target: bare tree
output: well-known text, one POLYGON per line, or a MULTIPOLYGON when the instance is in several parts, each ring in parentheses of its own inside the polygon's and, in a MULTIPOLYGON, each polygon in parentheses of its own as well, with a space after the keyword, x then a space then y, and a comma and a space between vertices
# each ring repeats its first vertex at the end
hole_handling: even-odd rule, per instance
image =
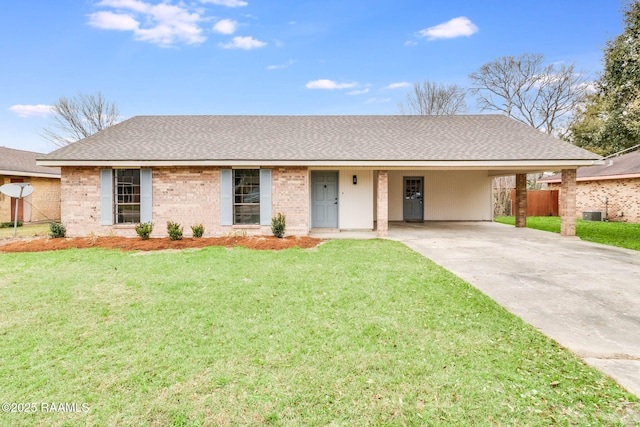
POLYGON ((116 104, 107 102, 100 91, 96 94, 80 94, 73 98, 60 97, 51 108, 53 122, 43 130, 42 135, 45 139, 57 146, 62 147, 87 137, 119 122, 121 118, 116 104))
POLYGON ((454 84, 448 85, 433 82, 425 80, 421 83, 417 82, 414 84, 413 91, 407 94, 406 105, 399 103, 398 107, 401 114, 430 115, 452 115, 466 112, 466 90, 463 88, 454 84))
POLYGON ((523 123, 550 134, 557 134, 566 128, 569 117, 587 93, 589 85, 583 73, 576 72, 575 65, 554 64, 544 65, 544 55, 526 53, 517 57, 505 56, 485 64, 469 76, 472 84, 471 93, 476 96, 478 105, 481 110, 489 110, 501 112, 523 123))
POLYGON ((515 176, 504 176, 493 178, 493 204, 494 216, 510 216, 512 213, 512 203, 511 192, 515 187, 515 176))

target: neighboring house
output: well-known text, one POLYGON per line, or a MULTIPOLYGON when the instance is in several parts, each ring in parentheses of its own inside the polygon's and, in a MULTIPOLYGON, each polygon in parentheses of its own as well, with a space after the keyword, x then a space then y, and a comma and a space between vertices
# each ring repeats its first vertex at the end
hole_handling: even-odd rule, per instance
MULTIPOLYGON (((612 221, 619 221, 640 223, 640 150, 630 153, 606 159, 602 165, 579 168, 577 172, 576 199, 576 217, 581 218, 583 213, 593 211, 602 212, 602 217, 612 221)), ((559 189, 561 178, 558 174, 538 180, 542 183, 547 183, 549 189, 559 189)))
MULTIPOLYGON (((154 236, 166 235, 166 221, 180 222, 188 231, 191 225, 202 223, 209 235, 217 235, 238 231, 254 234, 270 234, 271 219, 278 213, 286 214, 287 234, 304 235, 315 229, 339 230, 376 229, 381 236, 386 234, 389 221, 492 221, 492 177, 516 174, 517 187, 526 204, 526 173, 554 169, 565 169, 565 185, 575 185, 575 168, 595 163, 598 156, 500 115, 470 115, 465 116, 141 116, 132 118, 40 158, 38 165, 62 167, 62 221, 70 235, 113 233, 134 236, 136 222, 155 222, 154 236)), ((517 226, 523 226, 523 211, 519 208, 517 226)), ((566 224, 565 233, 572 234, 571 223, 566 224)))
MULTIPOLYGON (((36 158, 43 156, 42 153, 0 147, 0 185, 11 183, 28 182, 34 189, 32 194, 19 201, 18 220, 25 222, 60 220, 60 167, 46 167, 36 165, 36 158)), ((0 193, 0 222, 14 221, 16 199, 12 198, 0 193)))

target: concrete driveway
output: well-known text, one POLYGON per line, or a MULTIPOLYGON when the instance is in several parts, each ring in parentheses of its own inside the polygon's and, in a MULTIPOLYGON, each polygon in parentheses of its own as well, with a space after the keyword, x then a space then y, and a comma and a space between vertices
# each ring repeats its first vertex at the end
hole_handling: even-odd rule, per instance
POLYGON ((496 223, 458 223, 439 222, 419 224, 391 224, 389 239, 398 240, 472 284, 504 307, 614 379, 633 394, 640 396, 640 252, 585 242, 576 237, 562 237, 558 234, 529 229, 520 229, 496 223))

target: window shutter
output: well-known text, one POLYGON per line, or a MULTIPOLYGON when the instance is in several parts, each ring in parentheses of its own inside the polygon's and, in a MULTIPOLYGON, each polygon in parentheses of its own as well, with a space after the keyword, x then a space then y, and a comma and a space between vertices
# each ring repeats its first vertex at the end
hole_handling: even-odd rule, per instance
POLYGON ((260 225, 271 225, 272 213, 272 169, 260 169, 260 225))
POLYGON ((100 180, 101 202, 100 212, 101 216, 101 225, 113 225, 113 180, 112 169, 100 169, 100 180))
POLYGON ((140 204, 140 219, 141 223, 150 222, 152 221, 152 169, 140 169, 140 191, 141 195, 140 204))
POLYGON ((221 220, 221 225, 233 225, 233 199, 232 194, 233 190, 232 179, 232 169, 220 169, 220 176, 221 200, 220 204, 221 220))

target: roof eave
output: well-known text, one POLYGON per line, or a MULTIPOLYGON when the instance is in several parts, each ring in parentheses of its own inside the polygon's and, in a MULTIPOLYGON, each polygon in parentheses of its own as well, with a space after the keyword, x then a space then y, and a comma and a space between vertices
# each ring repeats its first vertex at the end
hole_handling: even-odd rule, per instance
POLYGON ((0 175, 21 176, 31 177, 52 178, 60 178, 61 174, 50 173, 34 172, 23 171, 11 170, 4 170, 0 169, 0 175))
MULTIPOLYGON (((635 174, 627 174, 611 175, 593 176, 577 177, 576 180, 578 182, 609 180, 631 179, 635 179, 640 178, 640 174, 635 174)), ((556 178, 555 179, 545 180, 540 180, 537 182, 546 183, 559 183, 562 181, 556 178)))
POLYGON ((37 165, 64 167, 74 166, 79 167, 159 167, 182 166, 217 166, 236 167, 240 166, 269 167, 287 166, 310 167, 332 166, 339 167, 405 168, 417 167, 426 168, 454 168, 477 169, 517 168, 570 169, 601 164, 600 160, 580 159, 533 160, 249 160, 144 160, 65 160, 43 159, 37 161, 37 165))

